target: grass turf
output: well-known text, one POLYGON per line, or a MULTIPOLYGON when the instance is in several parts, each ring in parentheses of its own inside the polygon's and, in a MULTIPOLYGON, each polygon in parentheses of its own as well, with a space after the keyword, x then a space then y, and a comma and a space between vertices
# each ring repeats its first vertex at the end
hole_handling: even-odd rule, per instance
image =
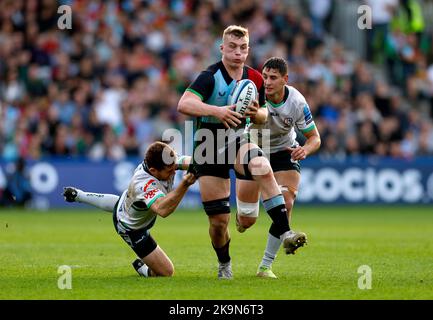
POLYGON ((176 273, 173 278, 140 278, 130 265, 135 257, 133 252, 114 231, 110 214, 98 211, 77 211, 59 210, 47 212, 1 210, 0 218, 0 299, 243 299, 247 300, 326 299, 433 299, 433 211, 431 207, 317 207, 297 206, 294 211, 293 228, 308 233, 309 245, 300 249, 295 256, 287 256, 280 250, 273 268, 279 280, 255 278, 255 273, 262 256, 271 219, 262 211, 258 223, 244 234, 236 233, 233 216, 230 225, 232 240, 230 249, 232 258, 234 277, 233 281, 221 281, 217 279, 217 262, 210 243, 207 218, 202 211, 178 211, 166 219, 159 218, 152 232, 153 236, 170 257, 175 265, 176 273), (62 265, 72 266, 72 290, 60 290, 57 285, 60 275, 57 268, 62 265), (358 286, 358 268, 363 264, 372 268, 372 289, 360 290, 358 286))

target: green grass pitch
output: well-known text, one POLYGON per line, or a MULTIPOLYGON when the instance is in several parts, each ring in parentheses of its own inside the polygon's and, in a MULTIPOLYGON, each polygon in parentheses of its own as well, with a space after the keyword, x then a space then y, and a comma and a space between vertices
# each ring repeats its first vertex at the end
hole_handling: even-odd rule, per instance
POLYGON ((262 256, 270 223, 269 217, 262 211, 257 224, 245 233, 240 234, 235 230, 233 212, 230 227, 232 240, 230 249, 233 263, 234 279, 230 281, 217 280, 217 262, 210 243, 207 218, 202 211, 178 211, 165 219, 159 218, 152 232, 155 239, 171 258, 175 266, 176 272, 174 278, 140 278, 130 264, 136 256, 114 231, 110 214, 100 211, 60 210, 45 212, 0 210, 0 299, 229 299, 255 300, 324 299, 433 299, 433 209, 429 207, 312 207, 299 205, 294 208, 293 229, 305 231, 309 237, 309 245, 300 249, 296 255, 286 256, 281 248, 272 268, 279 278, 275 280, 256 278, 255 273, 262 256), (58 285, 58 268, 62 265, 72 266, 72 289, 59 290, 58 285), (372 271, 372 289, 362 290, 358 288, 358 268, 362 265, 368 265, 372 271))

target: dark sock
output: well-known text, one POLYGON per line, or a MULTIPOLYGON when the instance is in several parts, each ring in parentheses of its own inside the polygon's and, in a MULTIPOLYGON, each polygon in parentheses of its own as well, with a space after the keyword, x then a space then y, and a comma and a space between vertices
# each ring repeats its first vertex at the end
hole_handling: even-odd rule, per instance
POLYGON ((275 237, 278 238, 280 238, 280 232, 281 232, 280 230, 275 223, 272 223, 269 229, 269 234, 270 234, 275 237))
POLYGON ((231 259, 229 254, 229 250, 230 238, 223 247, 219 248, 216 248, 212 242, 212 245, 217 255, 219 262, 224 263, 226 263, 230 261, 231 259))
POLYGON ((273 222, 269 231, 271 235, 278 238, 284 233, 290 230, 287 214, 287 210, 285 204, 283 196, 281 194, 262 202, 268 214, 271 218, 273 222))

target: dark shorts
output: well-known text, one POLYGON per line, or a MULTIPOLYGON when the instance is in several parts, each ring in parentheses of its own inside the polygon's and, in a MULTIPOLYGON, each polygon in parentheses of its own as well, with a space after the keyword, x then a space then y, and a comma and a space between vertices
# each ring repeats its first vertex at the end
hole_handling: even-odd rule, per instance
MULTIPOLYGON (((301 169, 299 161, 293 162, 292 161, 290 152, 286 151, 281 151, 274 153, 270 154, 269 158, 272 169, 274 173, 280 171, 284 171, 295 170, 300 173, 301 169)), ((249 177, 236 173, 236 178, 243 180, 253 180, 252 177, 249 177)))
POLYGON ((198 177, 205 176, 210 176, 219 177, 225 179, 230 179, 230 170, 234 168, 237 153, 242 145, 250 141, 245 136, 239 136, 231 141, 220 139, 220 142, 217 137, 222 135, 218 129, 222 129, 220 124, 207 124, 200 129, 207 129, 212 132, 214 139, 213 144, 205 147, 206 141, 197 142, 194 148, 193 163, 195 169, 198 177), (201 157, 200 161, 198 161, 197 157, 201 157))
POLYGON ((139 258, 143 258, 150 254, 157 246, 157 244, 150 234, 149 229, 154 225, 156 218, 152 221, 150 225, 145 228, 134 230, 130 229, 117 220, 117 213, 118 201, 113 210, 113 223, 116 231, 122 238, 131 248, 135 252, 139 258))

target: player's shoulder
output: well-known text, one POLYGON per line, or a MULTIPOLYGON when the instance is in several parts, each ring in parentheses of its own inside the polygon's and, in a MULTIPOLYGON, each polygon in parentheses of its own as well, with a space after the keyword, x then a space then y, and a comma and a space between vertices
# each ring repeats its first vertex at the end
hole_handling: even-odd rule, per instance
POLYGON ((139 165, 136 169, 132 178, 132 182, 135 186, 136 188, 145 189, 151 187, 156 187, 158 184, 158 179, 153 176, 145 170, 144 169, 142 165, 139 165))
POLYGON ((243 78, 249 79, 254 82, 255 86, 256 84, 257 89, 260 89, 263 85, 264 83, 263 78, 260 72, 253 68, 247 65, 245 65, 244 68, 244 76, 243 78))
POLYGON ((286 85, 286 87, 289 93, 288 96, 287 100, 288 100, 296 105, 300 105, 298 106, 302 107, 306 104, 306 100, 304 96, 299 90, 292 86, 286 85))
POLYGON ((215 73, 222 69, 224 69, 224 65, 223 65, 222 61, 219 61, 215 63, 208 66, 203 72, 204 73, 214 74, 215 73))
POLYGON ((251 80, 260 79, 262 82, 263 80, 261 73, 257 70, 248 65, 245 65, 245 69, 247 74, 247 78, 251 80))
POLYGON ((244 66, 247 71, 248 72, 252 74, 257 75, 261 77, 261 73, 259 71, 252 67, 248 65, 246 65, 244 66))

